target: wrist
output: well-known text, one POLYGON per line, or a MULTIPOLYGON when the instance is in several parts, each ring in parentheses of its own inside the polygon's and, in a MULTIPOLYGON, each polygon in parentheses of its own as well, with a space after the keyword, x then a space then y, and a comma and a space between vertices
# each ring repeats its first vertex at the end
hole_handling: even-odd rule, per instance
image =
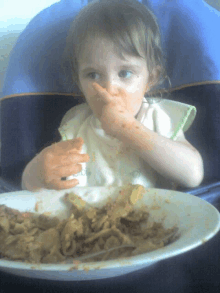
POLYGON ((123 121, 118 125, 117 130, 115 134, 115 136, 116 138, 121 140, 122 138, 131 137, 132 134, 138 126, 138 121, 133 117, 134 118, 124 121, 123 121))

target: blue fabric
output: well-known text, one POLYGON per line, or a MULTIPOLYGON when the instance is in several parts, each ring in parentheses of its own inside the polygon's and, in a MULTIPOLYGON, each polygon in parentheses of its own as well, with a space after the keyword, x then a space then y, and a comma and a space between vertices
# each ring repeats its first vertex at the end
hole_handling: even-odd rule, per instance
POLYGON ((80 103, 79 99, 75 99, 71 96, 53 95, 44 96, 44 95, 29 95, 25 96, 16 96, 2 101, 0 109, 1 109, 1 139, 2 143, 1 148, 1 176, 13 182, 13 184, 20 187, 22 171, 31 159, 44 148, 52 143, 60 140, 60 138, 57 130, 64 115, 69 109, 80 103))
MULTIPOLYGON (((151 7, 158 19, 160 25, 162 36, 162 42, 167 63, 168 77, 169 75, 173 87, 201 82, 220 80, 220 41, 219 37, 220 17, 220 12, 210 6, 201 0, 187 1, 189 0, 142 0, 143 4, 149 3, 151 7)), ((20 36, 11 54, 3 88, 3 96, 8 95, 22 93, 51 92, 56 92, 65 93, 69 91, 69 86, 64 86, 64 77, 61 72, 60 67, 60 61, 65 45, 65 40, 71 21, 81 8, 87 4, 87 0, 68 0, 70 1, 61 0, 61 1, 44 10, 32 19, 20 36)), ((75 87, 72 92, 77 93, 77 88, 75 87)))
MULTIPOLYGON (((94 281, 74 282, 62 282, 43 280, 36 280, 14 276, 0 271, 0 292, 11 292, 19 289, 23 292, 85 292, 118 292, 139 293, 146 292, 153 293, 157 292, 170 293, 215 293, 220 292, 220 232, 215 237, 199 247, 183 254, 160 262, 153 266, 118 278, 94 281)), ((173 87, 191 83, 220 80, 220 56, 218 32, 219 24, 219 13, 201 0, 150 0, 152 9, 159 19, 162 31, 163 45, 167 57, 168 71, 173 87)), ((81 0, 70 0, 57 3, 38 14, 29 24, 20 37, 11 55, 4 87, 4 95, 23 93, 54 92, 67 92, 63 85, 63 78, 60 74, 59 60, 64 48, 66 35, 72 18, 86 3, 81 4, 81 0)), ((65 112, 79 102, 71 96, 59 95, 30 95, 2 100, 1 108, 2 144, 1 148, 3 177, 20 184, 21 174, 26 164, 44 147, 56 139, 56 130, 65 112)), ((174 93, 173 99, 195 105, 198 111, 195 121, 192 126, 186 134, 187 138, 201 153, 204 159, 205 169, 205 176, 208 181, 213 179, 220 180, 220 133, 219 129, 220 115, 220 84, 189 87, 174 93)), ((216 186, 213 192, 204 190, 203 198, 213 204, 217 202, 219 207, 219 190, 216 186)))
POLYGON ((21 34, 11 54, 7 70, 3 87, 3 96, 20 93, 53 92, 66 92, 62 85, 63 78, 60 74, 60 61, 65 45, 65 40, 71 21, 82 7, 81 0, 75 1, 62 1, 58 2, 44 10, 34 17, 27 26, 25 30, 21 34))
POLYGON ((170 1, 150 0, 151 7, 159 21, 162 35, 162 42, 167 64, 168 75, 171 80, 172 87, 176 87, 184 85, 210 81, 220 81, 220 41, 219 37, 220 19, 220 11, 213 8, 204 1, 200 0, 172 0, 170 1))

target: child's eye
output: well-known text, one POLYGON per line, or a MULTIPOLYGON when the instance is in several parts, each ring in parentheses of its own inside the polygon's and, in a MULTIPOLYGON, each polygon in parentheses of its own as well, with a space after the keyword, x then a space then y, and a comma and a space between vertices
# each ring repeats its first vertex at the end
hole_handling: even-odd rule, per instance
POLYGON ((96 75, 100 75, 94 72, 92 72, 87 75, 87 76, 92 79, 97 79, 96 76, 96 75))
MULTIPOLYGON (((131 77, 133 74, 134 73, 128 70, 121 70, 119 74, 119 77, 126 79, 132 78, 131 77)), ((88 77, 93 80, 98 80, 96 79, 100 78, 100 74, 99 74, 95 72, 90 72, 92 73, 88 73, 87 76, 88 77)))
POLYGON ((133 73, 130 71, 126 70, 122 70, 119 74, 120 77, 128 79, 129 78, 130 78, 133 73))

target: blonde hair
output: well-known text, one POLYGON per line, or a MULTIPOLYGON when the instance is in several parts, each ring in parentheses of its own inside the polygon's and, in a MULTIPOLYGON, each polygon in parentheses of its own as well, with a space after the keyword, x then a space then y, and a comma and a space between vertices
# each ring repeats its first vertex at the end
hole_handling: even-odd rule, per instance
POLYGON ((63 56, 62 63, 62 67, 65 73, 67 84, 74 84, 79 87, 78 69, 79 67, 78 60, 84 46, 88 37, 102 37, 110 39, 114 44, 118 54, 121 59, 125 60, 123 53, 146 59, 148 71, 152 80, 156 80, 153 76, 153 70, 157 67, 156 82, 152 81, 152 85, 158 85, 165 79, 166 74, 161 46, 161 40, 159 27, 155 16, 146 6, 135 0, 95 0, 84 7, 75 18, 72 23, 66 40, 66 45, 63 56))

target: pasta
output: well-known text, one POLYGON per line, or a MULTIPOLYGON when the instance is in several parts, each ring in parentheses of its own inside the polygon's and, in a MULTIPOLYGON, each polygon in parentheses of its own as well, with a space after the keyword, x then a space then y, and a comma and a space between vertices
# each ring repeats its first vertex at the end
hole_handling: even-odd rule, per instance
POLYGON ((108 203, 102 208, 91 207, 85 210, 85 203, 80 197, 73 193, 67 193, 64 199, 72 204, 71 216, 67 219, 60 221, 57 217, 52 217, 42 214, 40 216, 33 213, 22 213, 17 210, 9 208, 4 205, 0 205, 0 258, 17 261, 22 261, 30 263, 58 263, 67 261, 70 257, 74 259, 78 257, 108 249, 121 245, 132 244, 134 247, 122 248, 85 260, 88 261, 100 261, 118 258, 122 258, 136 255, 164 247, 170 242, 163 239, 177 228, 175 227, 166 230, 161 223, 153 223, 153 225, 148 224, 149 214, 144 206, 138 209, 133 209, 138 200, 142 198, 145 191, 144 187, 140 185, 129 185, 122 189, 115 201, 109 199, 108 203))

